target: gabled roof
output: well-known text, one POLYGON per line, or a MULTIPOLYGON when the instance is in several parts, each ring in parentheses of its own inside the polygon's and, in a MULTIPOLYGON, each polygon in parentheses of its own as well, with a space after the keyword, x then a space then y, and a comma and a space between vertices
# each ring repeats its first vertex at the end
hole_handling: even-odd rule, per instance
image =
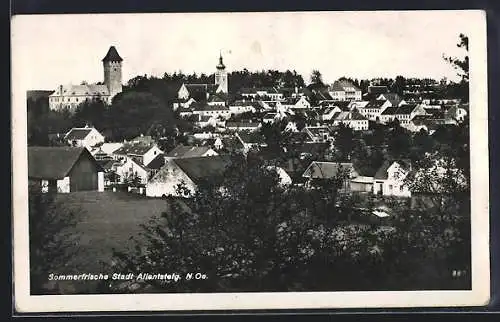
POLYGON ((356 91, 360 91, 360 89, 351 82, 347 80, 337 80, 339 81, 335 81, 330 87, 330 91, 346 91, 350 89, 351 88, 356 91))
POLYGON ((226 127, 239 128, 255 128, 259 127, 260 123, 258 122, 226 122, 226 127))
POLYGON ((381 114, 384 115, 406 115, 411 114, 414 109, 416 108, 417 104, 404 104, 406 105, 396 106, 392 106, 385 109, 381 114))
POLYGON ((93 128, 73 128, 65 135, 65 139, 68 140, 82 140, 86 138, 89 135, 93 128))
POLYGON ((62 85, 57 87, 50 96, 109 96, 109 91, 107 86, 102 84, 83 84, 77 85, 69 84, 67 85, 62 85))
POLYGON ((115 47, 116 46, 111 46, 108 51, 106 55, 102 60, 104 62, 112 62, 116 61, 120 62, 123 61, 123 60, 118 53, 115 47))
POLYGON ((366 104, 364 108, 367 109, 377 109, 381 108, 383 104, 387 102, 386 100, 372 100, 367 104, 366 104))
POLYGON ((241 132, 236 134, 240 139, 242 142, 252 144, 263 144, 265 143, 265 139, 264 136, 259 133, 253 133, 241 132))
POLYGON ((387 86, 369 86, 367 91, 371 94, 383 94, 388 92, 388 90, 387 86))
POLYGON ((396 162, 404 169, 409 169, 409 162, 404 160, 386 160, 382 165, 377 171, 374 177, 374 179, 384 180, 388 178, 388 174, 387 171, 391 165, 395 162, 396 162))
POLYGON ((348 111, 349 109, 349 105, 352 103, 349 101, 336 101, 333 105, 338 107, 343 111, 348 111))
POLYGON ((93 163, 97 167, 98 171, 102 171, 102 169, 86 148, 82 147, 28 147, 28 177, 35 179, 58 180, 67 176, 82 154, 85 154, 93 163))
POLYGON ((161 168, 165 163, 165 161, 164 154, 158 154, 157 156, 146 165, 144 166, 149 169, 153 169, 157 170, 161 168))
POLYGON ((221 176, 225 173, 226 168, 230 163, 230 159, 226 157, 220 156, 212 156, 210 157, 198 157, 188 158, 174 159, 173 161, 192 181, 196 183, 204 179, 208 178, 212 176, 221 176))
POLYGON ((329 179, 334 177, 338 175, 340 171, 347 171, 350 173, 353 171, 355 171, 352 163, 340 162, 325 162, 313 161, 309 166, 304 172, 303 176, 306 177, 321 179, 329 179))
POLYGON ((210 150, 210 147, 204 146, 200 147, 196 146, 190 146, 178 145, 166 155, 167 157, 178 158, 199 157, 203 156, 206 152, 210 150))
POLYGON ((113 152, 114 154, 125 155, 131 155, 129 154, 137 155, 141 155, 141 156, 145 154, 152 149, 155 145, 134 144, 133 144, 124 144, 122 147, 117 150, 113 152))
POLYGON ((390 102, 392 106, 397 106, 402 100, 402 98, 396 93, 382 93, 383 97, 390 102))

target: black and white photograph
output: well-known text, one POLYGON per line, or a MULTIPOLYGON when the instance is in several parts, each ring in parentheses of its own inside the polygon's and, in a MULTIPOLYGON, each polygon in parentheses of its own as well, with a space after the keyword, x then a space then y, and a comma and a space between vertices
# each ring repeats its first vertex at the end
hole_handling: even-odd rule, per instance
POLYGON ((119 310, 187 310, 465 306, 487 305, 489 298, 489 223, 488 126, 485 13, 477 10, 437 11, 405 11, 89 14, 20 15, 12 17, 12 107, 14 296, 18 312, 114 311, 119 310))

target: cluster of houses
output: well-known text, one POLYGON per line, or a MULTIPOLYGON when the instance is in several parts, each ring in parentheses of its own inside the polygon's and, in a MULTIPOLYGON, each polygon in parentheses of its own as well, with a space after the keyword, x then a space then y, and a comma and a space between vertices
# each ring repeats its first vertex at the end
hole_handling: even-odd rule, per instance
MULTIPOLYGON (((205 140, 211 144, 195 146, 179 145, 170 151, 161 151, 151 137, 142 135, 129 141, 109 143, 94 127, 72 128, 64 137, 68 146, 50 147, 29 147, 29 180, 41 182, 43 191, 56 191, 62 193, 91 190, 100 191, 121 185, 127 186, 129 192, 135 187, 135 191, 150 197, 183 196, 177 188, 182 182, 189 191, 194 192, 199 182, 215 175, 221 176, 230 160, 227 156, 225 145, 234 144, 240 151, 248 153, 251 149, 247 145, 249 133, 244 131, 234 133, 234 140, 221 139, 205 140)), ((292 148, 302 152, 295 157, 273 164, 269 163, 268 168, 277 173, 281 184, 285 186, 297 184, 312 187, 311 183, 315 180, 330 179, 344 173, 347 178, 342 188, 343 193, 364 193, 387 196, 410 197, 411 193, 404 180, 411 170, 411 164, 404 160, 393 160, 385 162, 375 175, 368 175, 359 171, 352 163, 342 162, 317 161, 314 159, 330 146, 323 140, 303 140, 309 138, 321 138, 322 134, 320 127, 308 128, 306 132, 298 133, 301 137, 292 148)), ((253 151, 265 160, 273 160, 272 152, 267 151, 265 142, 253 151)))
MULTIPOLYGON (((332 84, 311 84, 302 88, 265 87, 261 88, 241 88, 235 93, 228 93, 228 74, 221 55, 217 64, 214 84, 181 84, 173 108, 178 116, 194 123, 194 133, 187 133, 193 140, 191 145, 180 145, 169 151, 162 151, 151 137, 142 135, 125 142, 106 142, 105 137, 94 127, 73 128, 63 136, 66 147, 29 147, 29 180, 41 182, 43 191, 72 192, 86 190, 103 191, 120 185, 154 198, 178 194, 177 185, 183 181, 189 191, 194 191, 199 181, 214 175, 221 175, 229 161, 227 157, 228 151, 237 150, 246 154, 255 152, 265 159, 271 159, 266 142, 260 130, 264 125, 284 121, 293 142, 287 148, 296 152, 297 157, 270 165, 269 169, 276 172, 283 186, 297 184, 309 186, 312 181, 333 178, 342 170, 348 174, 342 191, 389 196, 409 197, 412 193, 404 182, 411 169, 411 164, 404 160, 387 160, 375 174, 362 173, 350 163, 324 161, 322 152, 333 146, 335 129, 342 124, 356 131, 366 131, 375 123, 385 124, 396 121, 403 127, 414 132, 424 130, 431 134, 439 126, 456 124, 465 119, 468 113, 468 105, 455 100, 406 100, 386 87, 375 84, 364 93, 350 81, 342 78, 332 84), (304 121, 301 127, 297 120, 300 116, 304 121)), ((104 95, 108 101, 122 90, 121 81, 122 58, 112 46, 103 60, 104 84, 60 86, 49 97, 50 109, 58 109, 64 104, 75 104, 94 95, 104 95)))

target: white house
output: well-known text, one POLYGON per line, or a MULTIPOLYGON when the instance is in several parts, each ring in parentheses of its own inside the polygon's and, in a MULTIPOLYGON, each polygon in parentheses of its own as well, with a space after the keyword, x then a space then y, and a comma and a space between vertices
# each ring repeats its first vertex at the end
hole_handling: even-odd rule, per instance
POLYGON ((374 177, 373 184, 373 193, 376 195, 390 196, 405 197, 411 197, 410 187, 404 181, 406 177, 411 169, 409 162, 398 160, 396 161, 386 161, 377 172, 374 177))
POLYGON ((254 112, 256 111, 255 107, 250 103, 252 102, 240 101, 235 101, 235 102, 229 105, 229 109, 230 113, 235 115, 244 113, 249 112, 254 112))
POLYGON ((226 122, 226 129, 230 130, 239 131, 256 131, 261 128, 262 125, 261 122, 245 122, 242 121, 238 122, 226 122))
POLYGON ((368 119, 355 110, 347 112, 343 111, 337 114, 334 118, 334 125, 336 126, 342 123, 347 126, 356 131, 368 130, 369 126, 369 122, 368 119))
POLYGON ((208 116, 221 117, 225 119, 229 119, 231 115, 231 113, 228 107, 223 105, 197 105, 193 110, 193 114, 197 114, 201 116, 208 116))
POLYGON ((116 166, 116 172, 120 177, 120 182, 125 182, 127 178, 135 176, 140 178, 142 184, 147 183, 149 172, 145 166, 138 160, 131 157, 127 157, 120 165, 116 166))
POLYGON ((352 83, 346 80, 338 80, 328 87, 328 92, 333 99, 333 100, 340 101, 344 101, 348 100, 349 101, 356 100, 360 101, 362 98, 362 91, 352 83))
POLYGON ((71 146, 78 147, 86 147, 89 151, 94 146, 98 144, 104 143, 105 137, 98 131, 93 127, 89 127, 87 126, 83 128, 73 128, 66 134, 64 138, 67 143, 71 146))
POLYGON ((402 127, 409 127, 412 119, 418 115, 425 115, 427 114, 425 110, 422 105, 418 104, 406 104, 398 106, 392 106, 387 108, 382 112, 380 116, 380 120, 383 124, 397 119, 402 127))
POLYGON ((120 159, 124 161, 128 157, 133 157, 138 162, 144 165, 148 164, 159 155, 164 153, 156 144, 152 145, 134 144, 124 144, 121 148, 113 152, 114 158, 118 160, 120 159))
POLYGON ((310 109, 311 105, 309 101, 306 96, 301 96, 299 97, 292 97, 288 98, 283 101, 278 103, 278 104, 281 108, 285 110, 292 109, 310 109))
POLYGON ((380 116, 385 109, 392 106, 392 104, 387 100, 374 100, 369 102, 363 106, 361 104, 357 105, 356 104, 356 108, 360 114, 372 121, 378 121, 380 120, 380 116))

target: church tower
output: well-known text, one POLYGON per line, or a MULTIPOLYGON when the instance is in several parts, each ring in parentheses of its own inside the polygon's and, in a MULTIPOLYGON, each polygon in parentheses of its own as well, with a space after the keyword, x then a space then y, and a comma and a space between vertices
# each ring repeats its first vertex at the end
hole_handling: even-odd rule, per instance
POLYGON ((108 51, 105 57, 102 59, 104 71, 104 83, 107 87, 110 95, 110 99, 114 97, 117 94, 122 92, 122 62, 123 60, 118 53, 115 47, 111 46, 108 51))
POLYGON ((216 67, 215 78, 215 85, 216 85, 220 86, 222 90, 221 92, 227 94, 228 92, 228 75, 226 69, 225 71, 225 66, 223 63, 223 59, 221 55, 220 55, 219 59, 219 63, 216 67))

